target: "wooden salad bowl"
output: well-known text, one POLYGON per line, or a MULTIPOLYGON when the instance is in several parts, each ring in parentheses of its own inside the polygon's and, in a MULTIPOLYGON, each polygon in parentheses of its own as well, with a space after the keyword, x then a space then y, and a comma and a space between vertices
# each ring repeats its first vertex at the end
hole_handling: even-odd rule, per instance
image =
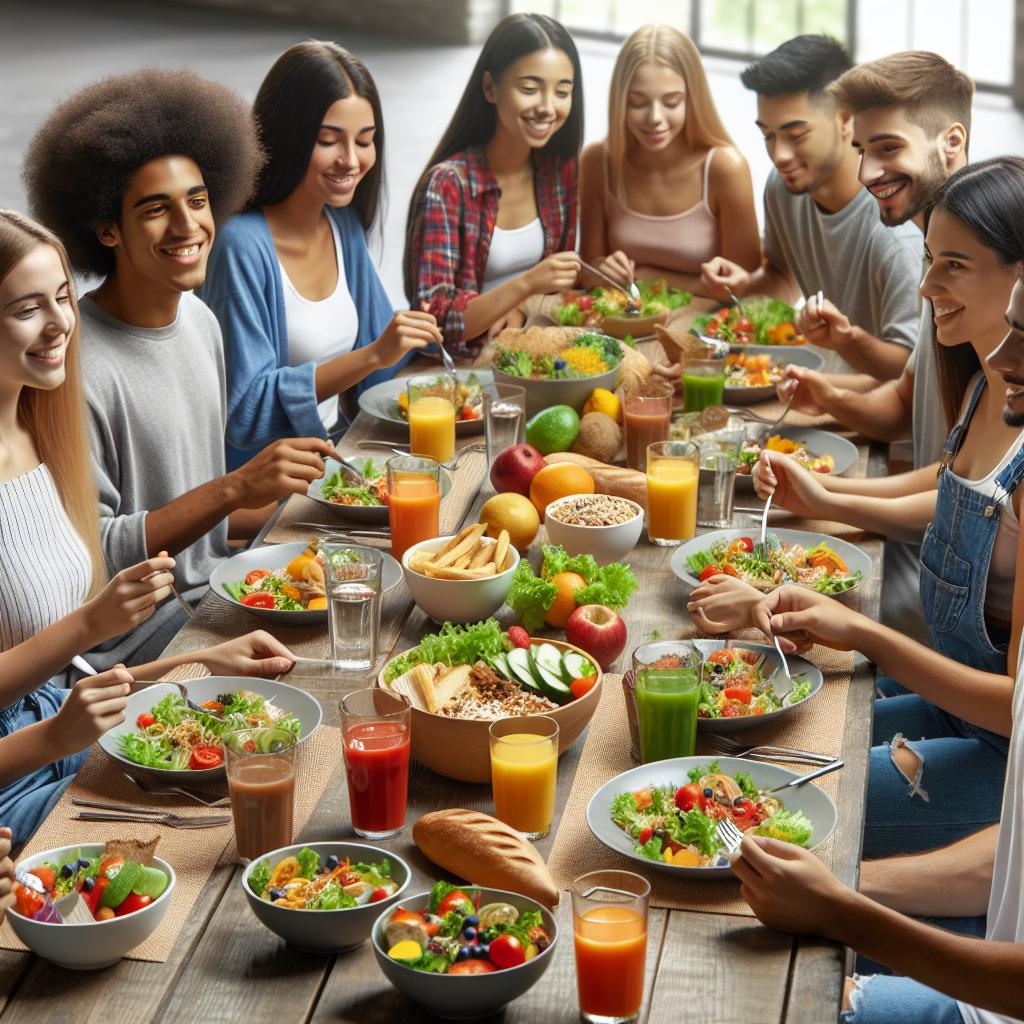
MULTIPOLYGON (((411 756, 439 775, 465 782, 487 783, 491 781, 489 721, 451 718, 427 712, 413 706, 412 713, 411 756)), ((603 674, 595 659, 579 648, 566 642, 538 637, 539 642, 549 643, 565 652, 574 651, 586 657, 597 669, 597 682, 586 695, 545 713, 559 724, 559 755, 574 743, 590 720, 597 708, 602 688, 603 674)), ((387 689, 384 678, 390 660, 378 674, 377 685, 387 689)))

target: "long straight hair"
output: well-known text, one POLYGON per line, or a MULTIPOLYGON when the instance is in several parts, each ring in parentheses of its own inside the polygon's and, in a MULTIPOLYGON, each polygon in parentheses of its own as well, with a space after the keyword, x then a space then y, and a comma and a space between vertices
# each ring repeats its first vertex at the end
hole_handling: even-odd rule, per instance
POLYGON ((734 145, 714 105, 706 75, 698 50, 690 38, 677 29, 668 25, 648 24, 636 30, 624 41, 616 60, 609 89, 609 115, 607 143, 609 189, 621 200, 625 201, 624 170, 628 150, 637 144, 626 126, 627 100, 630 85, 638 69, 645 63, 653 63, 669 68, 684 80, 686 110, 682 135, 688 147, 695 150, 734 145))
POLYGON ((4 280, 18 263, 41 244, 50 245, 57 251, 69 284, 69 297, 74 320, 65 355, 65 380, 51 391, 25 386, 19 395, 18 418, 31 436, 40 458, 52 476, 69 520, 88 550, 93 570, 90 598, 106 583, 107 571, 100 545, 97 488, 92 468, 80 369, 80 317, 67 254, 59 238, 44 227, 11 210, 0 210, 0 283, 4 280))
MULTIPOLYGON (((948 178, 937 188, 925 212, 925 232, 935 209, 945 209, 970 229, 985 247, 995 252, 1004 267, 1024 263, 1024 158, 1016 156, 1001 156, 963 167, 948 178)), ((966 343, 948 348, 933 340, 936 349, 939 387, 943 409, 950 427, 957 419, 969 382, 983 368, 972 345, 966 343)))

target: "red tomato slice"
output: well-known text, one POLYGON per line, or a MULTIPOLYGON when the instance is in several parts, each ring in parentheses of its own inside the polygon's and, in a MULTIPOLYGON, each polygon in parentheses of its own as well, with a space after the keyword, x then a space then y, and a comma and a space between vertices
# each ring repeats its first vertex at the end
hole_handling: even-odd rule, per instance
POLYGON ((474 914, 475 906, 469 896, 460 890, 456 889, 447 894, 442 900, 437 909, 437 915, 442 918, 449 912, 453 910, 457 910, 464 914, 474 914))
POLYGON ((734 700, 738 701, 742 704, 749 704, 751 700, 751 690, 747 687, 736 685, 725 687, 724 694, 727 700, 734 700))
POLYGON ((256 569, 249 572, 245 578, 246 585, 253 586, 271 574, 267 569, 256 569))
POLYGON ((729 649, 721 649, 709 655, 706 660, 712 664, 719 664, 727 667, 732 661, 732 655, 729 649))
POLYGON ((16 909, 18 913, 25 917, 31 918, 44 906, 45 902, 42 896, 31 889, 16 882, 14 888, 16 899, 16 909))
POLYGON ((243 597, 241 603, 245 606, 255 608, 273 609, 275 606, 275 600, 273 595, 267 592, 254 592, 243 597))
POLYGON ((218 747, 206 746, 198 746, 193 749, 189 764, 191 770, 205 770, 220 767, 223 763, 223 753, 218 747))
POLYGON ((589 676, 578 678, 573 680, 570 686, 571 692, 576 699, 584 697, 596 684, 598 675, 594 674, 589 676))
POLYGON ((457 961, 450 966, 447 973, 450 975, 474 975, 490 973, 494 972, 497 968, 489 960, 471 959, 461 961, 457 961))
POLYGON ((712 564, 702 569, 699 575, 699 581, 702 582, 715 575, 721 574, 722 570, 719 566, 712 564))
POLYGON ((143 909, 153 902, 152 897, 145 895, 140 895, 133 892, 129 894, 115 910, 115 916, 120 917, 143 909))
POLYGON ((675 801, 676 807, 685 812, 694 809, 702 809, 705 801, 702 788, 695 783, 689 783, 678 790, 675 795, 675 801))
POLYGON ((136 724, 139 729, 146 729, 155 724, 156 721, 155 716, 148 712, 143 712, 137 717, 136 724))

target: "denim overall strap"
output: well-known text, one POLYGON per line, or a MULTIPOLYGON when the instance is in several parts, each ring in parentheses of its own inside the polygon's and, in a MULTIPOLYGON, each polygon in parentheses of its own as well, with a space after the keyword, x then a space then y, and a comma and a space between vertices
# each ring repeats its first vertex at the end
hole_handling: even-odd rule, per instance
POLYGON ((938 472, 940 476, 948 466, 953 462, 965 439, 968 428, 986 385, 986 381, 983 375, 977 382, 971 395, 966 409, 959 422, 955 424, 945 444, 938 472))

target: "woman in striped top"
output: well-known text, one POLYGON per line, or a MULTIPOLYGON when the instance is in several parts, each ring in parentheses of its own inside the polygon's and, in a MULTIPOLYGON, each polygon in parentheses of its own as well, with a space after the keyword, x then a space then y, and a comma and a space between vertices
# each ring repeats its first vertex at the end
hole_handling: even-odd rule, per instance
POLYGON ((169 592, 173 559, 157 556, 122 571, 108 582, 99 546, 96 486, 92 476, 79 375, 78 313, 64 248, 54 235, 14 212, 0 210, 0 821, 13 830, 15 843, 23 843, 47 814, 82 763, 93 740, 122 719, 133 680, 154 678, 183 661, 203 661, 213 672, 253 674, 287 672, 293 662, 286 648, 262 632, 204 651, 128 669, 121 665, 63 691, 57 684, 67 682, 66 667, 74 655, 130 629, 147 619, 169 592))

